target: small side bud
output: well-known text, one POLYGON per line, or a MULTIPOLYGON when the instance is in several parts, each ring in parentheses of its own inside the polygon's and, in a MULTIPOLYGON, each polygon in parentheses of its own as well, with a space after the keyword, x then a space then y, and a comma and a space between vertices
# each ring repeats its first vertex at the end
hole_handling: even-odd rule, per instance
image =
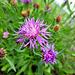
POLYGON ((35 8, 36 7, 36 3, 32 6, 35 8))
POLYGON ((67 2, 67 0, 65 0, 64 4, 68 3, 67 2))
POLYGON ((22 11, 21 14, 23 17, 27 17, 27 11, 22 11))
POLYGON ((47 9, 49 9, 50 8, 48 4, 47 9))
POLYGON ((75 15, 73 15, 73 18, 75 18, 75 15))
POLYGON ((17 5, 17 2, 15 1, 13 1, 12 5, 15 6, 17 5))
POLYGON ((69 3, 72 4, 72 2, 69 3))
POLYGON ((56 22, 60 22, 62 19, 61 15, 58 15, 56 19, 56 22))
POLYGON ((69 23, 72 23, 72 20, 69 20, 69 23))
POLYGON ((0 59, 3 59, 6 55, 6 49, 5 51, 2 47, 0 50, 0 59))
POLYGON ((54 26, 54 30, 57 31, 61 28, 60 27, 58 23, 57 25, 54 26))
POLYGON ((12 1, 10 0, 6 0, 10 3, 12 1))
POLYGON ((27 9, 27 13, 30 14, 30 9, 27 9))

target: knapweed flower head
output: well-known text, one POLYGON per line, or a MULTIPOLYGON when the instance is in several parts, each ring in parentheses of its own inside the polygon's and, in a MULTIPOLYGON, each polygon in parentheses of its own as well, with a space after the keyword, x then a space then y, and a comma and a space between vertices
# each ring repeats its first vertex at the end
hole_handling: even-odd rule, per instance
POLYGON ((20 0, 26 4, 27 3, 32 2, 32 0, 20 0))
POLYGON ((49 6, 45 6, 44 9, 51 12, 51 8, 49 6))
POLYGON ((0 59, 3 59, 4 58, 6 54, 6 49, 5 51, 2 47, 0 50, 0 59))
POLYGON ((3 38, 8 38, 9 32, 7 31, 3 33, 3 38))
POLYGON ((40 6, 40 4, 38 3, 36 3, 36 8, 39 8, 40 6))
POLYGON ((40 4, 39 3, 35 3, 33 6, 33 7, 38 8, 40 7, 40 4))
POLYGON ((54 50, 54 43, 52 46, 47 43, 46 46, 47 47, 41 47, 43 57, 43 61, 45 61, 46 65, 49 61, 49 63, 54 64, 54 61, 56 64, 57 60, 55 59, 56 57, 55 53, 56 54, 59 52, 55 51, 54 50))
POLYGON ((44 46, 46 42, 47 43, 49 42, 43 38, 44 36, 47 40, 48 38, 46 37, 49 36, 50 36, 50 32, 46 32, 46 31, 51 25, 48 26, 48 25, 42 23, 45 21, 41 21, 37 19, 36 22, 34 18, 30 19, 31 18, 27 18, 25 21, 25 22, 22 27, 21 25, 18 32, 14 31, 15 32, 17 33, 13 35, 15 35, 19 34, 19 39, 16 41, 20 43, 23 42, 20 48, 22 48, 23 44, 25 48, 29 43, 30 45, 30 51, 32 46, 33 48, 33 52, 34 50, 34 45, 36 49, 38 49, 36 41, 38 41, 41 46, 44 46), (26 38, 29 42, 28 43, 24 42, 26 41, 26 38), (44 26, 47 26, 45 29, 44 26), (42 27, 43 27, 43 28, 42 29, 42 27), (43 37, 42 38, 42 36, 43 36, 43 37), (26 44, 25 45, 25 43, 26 43, 26 44), (47 35, 47 36, 46 36, 46 35, 47 35))

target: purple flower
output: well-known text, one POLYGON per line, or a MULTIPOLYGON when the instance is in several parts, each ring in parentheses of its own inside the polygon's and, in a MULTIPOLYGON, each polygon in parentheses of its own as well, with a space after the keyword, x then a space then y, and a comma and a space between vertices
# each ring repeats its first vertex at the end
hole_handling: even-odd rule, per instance
POLYGON ((36 3, 32 6, 35 7, 36 7, 36 3))
POLYGON ((46 46, 47 47, 41 47, 42 52, 43 56, 43 61, 45 61, 46 65, 49 61, 49 63, 54 64, 54 61, 56 64, 57 60, 54 58, 56 58, 55 54, 59 53, 56 51, 54 51, 54 43, 52 46, 47 43, 46 46))
POLYGON ((44 36, 46 39, 49 39, 46 37, 46 34, 47 36, 50 36, 50 34, 49 34, 50 32, 46 32, 47 29, 52 25, 50 25, 49 26, 45 24, 43 24, 44 21, 41 21, 39 20, 38 19, 35 21, 35 19, 33 18, 30 20, 30 18, 29 18, 25 20, 25 22, 23 26, 20 26, 19 31, 18 32, 14 31, 16 34, 13 34, 13 35, 16 35, 19 34, 19 39, 16 41, 20 43, 23 42, 20 48, 22 48, 23 44, 25 48, 27 45, 30 44, 30 51, 32 46, 33 47, 33 51, 34 51, 34 45, 36 49, 38 49, 36 41, 38 41, 40 45, 44 47, 45 43, 48 43, 48 41, 43 38, 44 36), (27 43, 25 42, 26 40, 27 39, 29 42, 27 43), (44 26, 48 26, 45 29, 44 26), (43 35, 41 36, 41 35, 43 35), (42 27, 43 27, 43 28, 42 27), (43 37, 42 36, 43 36, 43 37), (26 44, 25 43, 26 43, 26 44))
POLYGON ((67 0, 65 0, 64 4, 68 3, 67 2, 67 0))
POLYGON ((26 4, 27 3, 32 2, 32 0, 20 0, 26 4))
POLYGON ((1 42, 0 45, 2 42, 1 40, 1 42))
POLYGON ((61 17, 60 13, 58 16, 59 17, 61 17))
POLYGON ((49 6, 45 6, 44 9, 51 12, 51 8, 49 6))
POLYGON ((3 38, 8 38, 9 32, 7 31, 3 33, 3 38))
MULTIPOLYGON (((0 48, 0 50, 0 55, 2 52, 0 48)), ((2 42, 1 40, 1 42, 0 45, 2 42)))
POLYGON ((0 50, 0 55, 2 52, 0 48, 0 50))

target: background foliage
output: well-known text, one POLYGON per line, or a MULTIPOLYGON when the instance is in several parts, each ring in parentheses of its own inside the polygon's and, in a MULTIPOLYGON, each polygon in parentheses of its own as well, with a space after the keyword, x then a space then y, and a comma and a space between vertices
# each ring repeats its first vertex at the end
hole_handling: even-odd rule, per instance
POLYGON ((33 4, 35 3, 33 0, 33 2, 28 4, 28 5, 23 3, 19 0, 17 0, 18 5, 16 7, 12 6, 12 2, 10 3, 9 3, 5 0, 0 0, 0 41, 3 41, 1 45, 0 44, 0 48, 2 48, 6 49, 7 55, 3 60, 0 60, 0 75, 44 75, 64 75, 75 74, 75 21, 74 23, 75 17, 71 15, 75 12, 70 9, 70 5, 67 1, 67 4, 63 5, 63 3, 61 7, 60 7, 56 4, 55 4, 54 0, 49 0, 49 3, 48 0, 47 0, 45 5, 45 0, 37 0, 36 3, 38 3, 40 4, 40 8, 38 10, 36 9, 34 10, 33 4), (25 19, 21 15, 21 11, 24 10, 28 10, 26 9, 30 8, 31 12, 29 16, 28 17, 30 16, 30 18, 35 17, 35 19, 40 18, 38 19, 43 20, 44 18, 44 23, 46 23, 48 25, 52 24, 52 26, 47 30, 51 32, 52 36, 49 37, 49 41, 52 45, 54 42, 55 46, 55 50, 59 52, 57 60, 58 60, 57 64, 45 64, 40 60, 42 59, 39 54, 41 54, 41 52, 39 44, 38 45, 39 49, 34 51, 37 53, 33 53, 32 49, 31 52, 29 46, 26 47, 21 50, 19 49, 21 45, 22 44, 17 44, 15 43, 16 39, 12 34, 14 34, 13 30, 18 30, 19 26, 23 24, 25 19), (57 32, 54 31, 54 27, 57 23, 55 19, 60 13, 62 17, 62 21, 59 24, 60 26, 60 30, 57 32), (46 4, 50 6, 51 10, 51 12, 49 12, 45 13, 44 7, 46 4), (4 39, 2 38, 3 36, 3 32, 7 31, 5 30, 8 30, 10 34, 9 34, 8 38, 4 39), (68 11, 69 9, 70 14, 67 14, 63 8, 65 6, 67 6, 68 11))

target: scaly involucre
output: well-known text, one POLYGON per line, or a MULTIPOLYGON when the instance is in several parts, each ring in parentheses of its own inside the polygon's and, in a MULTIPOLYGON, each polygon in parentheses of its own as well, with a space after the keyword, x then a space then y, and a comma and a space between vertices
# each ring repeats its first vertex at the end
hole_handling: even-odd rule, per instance
POLYGON ((47 47, 41 47, 43 57, 43 61, 45 61, 46 65, 49 61, 49 63, 54 64, 54 61, 56 64, 57 60, 54 58, 56 58, 55 54, 59 53, 56 51, 54 51, 54 43, 52 46, 47 43, 46 46, 47 47))
POLYGON ((37 19, 35 23, 35 19, 33 18, 30 20, 30 18, 28 18, 25 20, 25 23, 23 24, 23 26, 20 26, 19 31, 18 32, 14 31, 16 34, 13 35, 16 35, 19 34, 19 39, 16 41, 20 43, 23 42, 20 48, 22 48, 23 46, 26 47, 28 44, 30 44, 30 51, 32 46, 33 47, 33 51, 34 51, 34 45, 36 49, 38 49, 36 41, 38 41, 40 45, 44 47, 45 43, 48 43, 48 41, 43 38, 43 37, 45 37, 46 39, 49 39, 46 37, 46 34, 47 36, 50 36, 50 32, 46 32, 47 29, 52 25, 46 25, 46 24, 43 24, 44 21, 41 21, 37 19), (26 38, 29 41, 26 43, 26 38), (48 26, 45 29, 44 26, 48 26), (44 36, 42 37, 42 36, 44 36), (43 27, 43 28, 42 28, 43 27), (26 44, 25 43, 26 43, 26 44))
POLYGON ((32 0, 20 0, 26 4, 27 3, 32 2, 32 0))

